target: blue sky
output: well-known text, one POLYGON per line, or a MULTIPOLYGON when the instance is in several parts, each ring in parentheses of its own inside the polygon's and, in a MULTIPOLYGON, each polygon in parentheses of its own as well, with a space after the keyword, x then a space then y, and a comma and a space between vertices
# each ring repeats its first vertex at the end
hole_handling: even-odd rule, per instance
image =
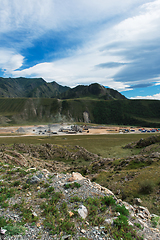
POLYGON ((0 77, 41 77, 48 82, 55 81, 64 86, 74 87, 80 84, 87 85, 96 82, 103 85, 117 90, 129 98, 160 99, 160 4, 160 0, 111 0, 29 0, 0 0, 0 77))

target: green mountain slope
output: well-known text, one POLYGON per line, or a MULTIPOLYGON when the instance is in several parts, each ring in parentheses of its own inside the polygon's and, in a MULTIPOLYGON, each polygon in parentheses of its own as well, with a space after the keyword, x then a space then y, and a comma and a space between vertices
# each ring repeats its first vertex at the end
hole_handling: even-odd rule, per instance
POLYGON ((27 97, 28 95, 32 90, 45 83, 45 81, 41 78, 27 79, 29 78, 1 78, 0 76, 0 97, 11 97, 9 98, 16 97, 27 97))
POLYGON ((84 122, 84 113, 88 115, 89 122, 100 124, 130 125, 138 126, 151 127, 156 127, 160 128, 160 101, 156 100, 107 100, 109 101, 103 100, 75 99, 61 100, 53 98, 0 98, 0 123, 3 124, 8 122, 12 124, 19 123, 52 122, 65 122, 63 121, 84 122))

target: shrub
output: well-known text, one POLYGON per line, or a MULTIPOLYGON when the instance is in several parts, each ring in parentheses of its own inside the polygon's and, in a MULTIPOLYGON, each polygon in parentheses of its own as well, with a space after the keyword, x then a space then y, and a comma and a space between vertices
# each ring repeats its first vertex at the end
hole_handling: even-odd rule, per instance
POLYGON ((125 216, 128 216, 129 215, 129 211, 126 209, 124 205, 120 206, 121 205, 117 205, 115 209, 115 211, 120 213, 121 214, 125 216))
POLYGON ((128 226, 128 220, 126 216, 120 215, 117 217, 118 218, 114 220, 114 224, 119 228, 117 229, 120 229, 124 227, 128 226))
POLYGON ((89 197, 86 199, 86 203, 90 205, 99 206, 100 206, 100 199, 95 197, 96 198, 89 197))
POLYGON ((0 226, 3 227, 7 224, 7 223, 4 217, 0 217, 0 226))
POLYGON ((75 182, 74 183, 74 187, 78 188, 82 187, 81 186, 79 183, 75 182))
POLYGON ((76 202, 81 202, 82 201, 81 198, 77 197, 79 196, 75 196, 71 198, 70 197, 70 201, 71 203, 76 202))
POLYGON ((19 176, 22 177, 26 176, 26 175, 30 173, 25 171, 26 170, 21 169, 17 169, 17 172, 19 172, 19 176))
POLYGON ((61 225, 59 227, 61 230, 67 234, 73 234, 75 228, 75 224, 73 222, 67 221, 63 221, 61 225))
POLYGON ((141 225, 142 224, 136 223, 133 224, 140 229, 143 229, 141 225))
POLYGON ((47 188, 45 192, 43 192, 39 195, 41 199, 42 198, 49 198, 51 193, 53 194, 54 192, 54 187, 51 187, 47 188))
POLYGON ((152 227, 156 228, 160 219, 160 217, 159 216, 155 216, 151 218, 151 223, 152 227))
POLYGON ((11 185, 15 187, 20 185, 21 181, 19 180, 15 181, 11 184, 11 185))
POLYGON ((139 193, 144 194, 151 194, 149 193, 153 192, 154 185, 152 181, 148 180, 144 180, 144 181, 140 183, 139 193))
POLYGON ((115 198, 114 200, 112 196, 103 196, 105 197, 101 198, 101 202, 106 205, 108 206, 112 206, 115 205, 115 201, 116 203, 115 198))
POLYGON ((26 228, 22 226, 18 225, 8 225, 4 227, 7 231, 7 234, 13 236, 17 235, 18 234, 24 235, 25 233, 26 228))
POLYGON ((25 232, 25 228, 23 226, 17 225, 13 225, 12 221, 13 222, 11 219, 10 219, 6 221, 7 220, 3 217, 0 217, 0 226, 7 230, 7 235, 11 235, 22 234, 22 236, 25 232))
POLYGON ((33 215, 32 212, 33 211, 29 208, 26 208, 21 205, 20 207, 21 213, 22 218, 23 216, 22 224, 28 222, 30 223, 38 221, 40 219, 38 217, 33 215))
POLYGON ((66 189, 72 188, 73 190, 76 186, 76 188, 80 188, 81 186, 79 183, 75 182, 73 183, 65 184, 64 187, 66 189))
POLYGON ((4 187, 0 188, 0 205, 3 207, 8 207, 7 202, 5 202, 7 199, 12 197, 13 195, 14 197, 14 189, 13 188, 9 188, 4 187))
POLYGON ((23 189, 26 190, 24 189, 30 188, 30 184, 24 183, 22 189, 23 189))

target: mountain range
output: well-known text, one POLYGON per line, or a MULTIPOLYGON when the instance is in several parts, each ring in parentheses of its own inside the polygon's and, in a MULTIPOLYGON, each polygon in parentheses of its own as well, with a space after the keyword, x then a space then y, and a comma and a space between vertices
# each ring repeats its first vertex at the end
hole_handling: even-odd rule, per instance
POLYGON ((160 100, 132 100, 128 99, 116 90, 110 88, 106 88, 98 83, 94 83, 88 86, 80 85, 73 88, 62 86, 55 82, 47 83, 43 78, 4 78, 0 77, 0 125, 26 124, 66 122, 66 121, 73 122, 82 122, 102 124, 139 126, 160 128, 160 100))
POLYGON ((88 86, 80 85, 76 86, 75 88, 71 88, 66 86, 62 86, 55 82, 55 81, 48 83, 43 79, 41 78, 4 78, 0 77, 0 97, 11 98, 18 98, 22 97, 29 98, 57 98, 62 99, 85 98, 90 98, 95 99, 95 98, 107 100, 122 99, 127 99, 121 94, 115 90, 110 88, 106 88, 98 83, 94 83, 88 86))

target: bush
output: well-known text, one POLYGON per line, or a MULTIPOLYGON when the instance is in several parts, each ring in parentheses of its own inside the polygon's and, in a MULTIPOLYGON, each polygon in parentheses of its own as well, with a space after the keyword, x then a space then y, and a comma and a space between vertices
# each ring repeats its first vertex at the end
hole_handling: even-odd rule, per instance
POLYGON ((14 226, 12 222, 14 222, 10 219, 9 221, 4 218, 5 217, 0 217, 0 227, 5 227, 3 228, 7 230, 7 235, 11 235, 22 234, 22 235, 26 233, 25 232, 26 228, 20 225, 16 225, 16 223, 14 226))
POLYGON ((114 220, 114 224, 119 228, 117 229, 120 229, 124 227, 128 226, 128 220, 126 216, 120 215, 119 215, 117 219, 114 220))
POLYGON ((152 227, 156 228, 160 220, 160 217, 159 216, 155 216, 151 218, 151 223, 152 227))
POLYGON ((18 225, 20 226, 17 225, 13 226, 15 225, 10 226, 12 225, 8 225, 4 227, 7 231, 7 234, 13 236, 17 235, 18 234, 24 235, 25 233, 26 228, 22 226, 18 225))
POLYGON ((83 200, 77 196, 73 196, 75 197, 70 198, 70 202, 72 203, 75 202, 81 202, 83 200))
POLYGON ((20 185, 21 183, 21 181, 19 180, 15 181, 11 184, 11 185, 15 187, 20 185))
POLYGON ((72 188, 72 189, 76 188, 80 188, 81 186, 79 183, 75 182, 73 183, 65 184, 64 187, 66 189, 72 188))
POLYGON ((144 194, 151 194, 149 193, 153 192, 154 185, 152 181, 148 180, 146 180, 140 183, 139 193, 144 194))
POLYGON ((130 215, 129 214, 129 211, 126 209, 124 205, 120 206, 121 205, 117 205, 115 209, 116 211, 117 212, 118 212, 123 215, 126 216, 130 215))
POLYGON ((115 205, 115 201, 116 203, 115 198, 114 200, 112 196, 104 196, 101 200, 102 204, 104 204, 108 206, 112 206, 115 205))

